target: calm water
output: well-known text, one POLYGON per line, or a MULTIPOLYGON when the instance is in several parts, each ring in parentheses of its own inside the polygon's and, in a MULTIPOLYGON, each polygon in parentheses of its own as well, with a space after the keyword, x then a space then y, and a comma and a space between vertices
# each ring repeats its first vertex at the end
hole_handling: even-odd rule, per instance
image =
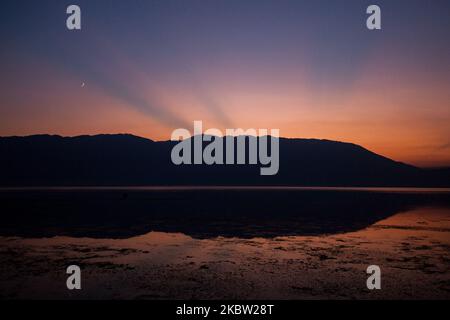
POLYGON ((248 299, 358 299, 450 299, 450 211, 449 190, 346 188, 141 188, 33 188, 29 189, 3 189, 0 193, 0 210, 3 222, 0 228, 1 298, 48 298, 87 299, 110 298, 139 299, 248 299), (83 291, 76 295, 69 294, 65 288, 65 268, 71 264, 79 264, 83 270, 83 291), (382 270, 382 290, 375 292, 366 289, 367 265, 378 264, 382 270))
POLYGON ((316 235, 348 232, 362 229, 397 213, 424 206, 448 206, 450 202, 450 189, 386 188, 319 188, 263 187, 259 188, 241 187, 208 188, 198 187, 133 187, 129 188, 109 187, 71 188, 24 188, 0 190, 0 209, 3 213, 0 235, 28 237, 46 237, 62 235, 81 237, 106 238, 127 238, 153 231, 184 233, 195 238, 210 238, 219 236, 248 238, 299 235, 316 235))
POLYGON ((175 191, 198 190, 214 190, 218 191, 223 190, 292 190, 305 191, 313 190, 332 191, 357 191, 380 192, 385 192, 392 193, 396 192, 409 193, 450 193, 450 188, 435 188, 393 187, 306 187, 284 186, 201 186, 77 186, 72 186, 70 187, 0 187, 0 192, 3 191, 175 191))

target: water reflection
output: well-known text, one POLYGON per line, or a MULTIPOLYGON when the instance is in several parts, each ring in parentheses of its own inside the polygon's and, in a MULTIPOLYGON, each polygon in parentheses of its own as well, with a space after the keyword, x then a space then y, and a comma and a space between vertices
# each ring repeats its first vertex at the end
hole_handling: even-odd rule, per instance
POLYGON ((0 237, 0 265, 2 265, 0 298, 17 299, 263 299, 450 299, 450 209, 439 207, 420 207, 390 216, 362 230, 325 236, 290 236, 248 239, 219 237, 208 239, 194 239, 181 233, 152 232, 124 239, 100 239, 73 237, 57 237, 37 239, 0 237), (83 271, 83 289, 75 295, 64 287, 66 280, 65 268, 72 264, 79 265, 83 271), (372 263, 382 267, 382 289, 376 292, 366 289, 366 267, 372 263))
POLYGON ((418 192, 379 190, 329 190, 280 188, 270 189, 234 188, 194 189, 156 189, 124 188, 100 189, 48 189, 4 190, 0 191, 0 209, 3 221, 0 227, 0 236, 41 237, 63 236, 101 238, 128 238, 144 234, 151 231, 183 233, 194 238, 234 237, 245 238, 263 237, 270 238, 280 236, 334 234, 360 230, 392 215, 417 207, 429 205, 450 205, 449 193, 418 192))

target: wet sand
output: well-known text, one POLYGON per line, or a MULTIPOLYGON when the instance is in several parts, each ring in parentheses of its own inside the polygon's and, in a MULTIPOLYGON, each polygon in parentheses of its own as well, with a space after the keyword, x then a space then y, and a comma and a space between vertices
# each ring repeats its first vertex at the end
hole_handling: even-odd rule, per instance
POLYGON ((180 233, 150 232, 144 235, 123 239, 104 239, 61 237, 30 239, 14 237, 0 237, 0 298, 5 299, 263 299, 450 299, 450 209, 432 207, 412 210, 394 215, 359 231, 339 234, 314 236, 296 236, 246 239, 217 237, 208 239, 195 239, 180 233), (71 264, 78 264, 82 270, 82 290, 67 290, 65 268, 71 264), (366 267, 373 264, 379 265, 382 271, 381 280, 382 289, 370 291, 366 287, 366 267))

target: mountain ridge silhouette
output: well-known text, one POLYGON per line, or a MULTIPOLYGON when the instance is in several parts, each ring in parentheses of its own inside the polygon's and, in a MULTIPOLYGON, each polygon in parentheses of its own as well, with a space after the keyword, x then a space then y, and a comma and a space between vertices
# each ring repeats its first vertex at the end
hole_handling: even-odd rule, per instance
MULTIPOLYGON (((450 186, 450 172, 448 168, 431 170, 417 167, 379 155, 357 144, 321 139, 280 138, 280 169, 278 174, 273 176, 259 176, 260 165, 175 165, 171 162, 170 153, 177 141, 157 141, 129 134, 106 134, 65 137, 58 135, 39 134, 39 135, 0 137, 0 186, 158 186, 196 185, 253 186, 323 186, 438 187, 450 186)), ((258 137, 246 136, 247 148, 249 139, 259 139, 258 137)), ((203 142, 204 146, 211 142, 203 142)))

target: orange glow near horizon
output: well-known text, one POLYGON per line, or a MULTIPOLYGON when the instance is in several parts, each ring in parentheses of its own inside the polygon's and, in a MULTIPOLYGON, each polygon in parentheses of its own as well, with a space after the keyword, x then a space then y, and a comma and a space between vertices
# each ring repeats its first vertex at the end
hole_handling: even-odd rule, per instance
POLYGON ((286 68, 263 70, 242 69, 240 63, 219 64, 206 70, 198 69, 196 77, 203 82, 188 82, 178 79, 177 75, 151 78, 125 59, 121 59, 121 86, 129 90, 120 96, 113 90, 105 90, 95 82, 42 63, 10 67, 9 71, 12 90, 6 90, 0 93, 1 102, 0 135, 57 134, 67 136, 108 133, 128 133, 156 140, 169 140, 173 130, 179 127, 173 122, 184 123, 192 133, 194 120, 203 120, 204 129, 216 128, 224 132, 226 128, 280 129, 280 137, 295 138, 313 138, 352 142, 389 158, 419 166, 450 166, 450 94, 448 73, 428 73, 419 66, 409 65, 396 56, 385 54, 372 57, 356 75, 351 83, 345 83, 338 89, 318 86, 313 84, 306 68, 299 67, 293 71, 286 68), (14 74, 23 72, 35 75, 24 82, 14 74), (139 95, 140 101, 126 98, 139 95), (146 105, 151 106, 150 113, 145 110, 146 105), (136 107, 136 101, 145 105, 136 107))
MULTIPOLYGON (((421 82, 415 83, 416 78, 378 81, 369 77, 361 77, 347 94, 336 93, 323 96, 309 92, 300 84, 292 83, 288 86, 274 87, 269 90, 258 90, 255 83, 249 88, 231 81, 211 90, 216 103, 222 106, 231 122, 225 124, 214 112, 210 112, 204 102, 185 88, 162 86, 152 90, 152 100, 184 120, 190 127, 185 128, 192 131, 193 120, 202 120, 205 128, 217 128, 223 131, 231 124, 231 128, 280 129, 280 136, 291 138, 318 138, 356 143, 370 150, 393 159, 420 166, 442 166, 450 164, 450 147, 447 140, 450 136, 449 92, 439 86, 439 81, 430 81, 425 88, 421 82)), ((169 140, 172 130, 176 128, 160 121, 120 100, 106 95, 88 82, 83 89, 77 80, 55 74, 51 81, 37 85, 27 91, 34 101, 33 109, 29 107, 28 101, 10 99, 14 107, 2 112, 0 135, 4 136, 48 133, 71 136, 85 134, 116 133, 128 133, 156 140, 169 140), (55 95, 46 95, 48 91, 59 92, 55 95)), ((262 82, 262 87, 270 85, 262 82)))

